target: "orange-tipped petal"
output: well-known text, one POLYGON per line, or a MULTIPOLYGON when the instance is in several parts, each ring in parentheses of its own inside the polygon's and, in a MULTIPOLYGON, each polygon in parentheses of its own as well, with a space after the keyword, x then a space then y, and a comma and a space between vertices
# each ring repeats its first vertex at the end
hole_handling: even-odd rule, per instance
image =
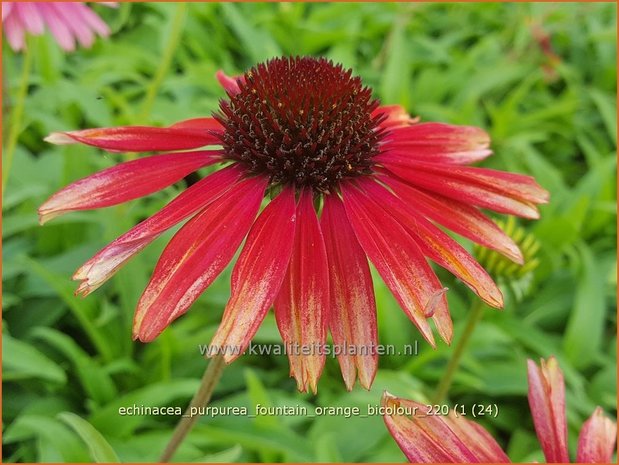
POLYGON ((449 342, 452 334, 447 302, 440 282, 426 261, 419 247, 404 227, 362 190, 356 188, 349 184, 341 185, 347 216, 360 244, 407 315, 418 328, 424 337, 431 345, 435 347, 434 337, 426 318, 433 318, 443 339, 449 342), (427 311, 430 303, 433 311, 427 311))
POLYGON ((212 164, 220 160, 220 152, 212 151, 190 152, 156 155, 125 162, 103 170, 73 183, 56 193, 41 206, 38 211, 41 225, 55 217, 71 211, 86 210, 112 206, 154 193, 182 179, 186 176, 202 167, 212 164))
POLYGON ((611 463, 615 451, 615 447, 617 436, 617 424, 609 418, 605 416, 603 410, 598 406, 592 415, 583 425, 578 440, 577 463, 611 463))
POLYGON ((54 132, 44 139, 48 142, 54 144, 63 144, 82 143, 110 151, 119 151, 138 152, 184 150, 197 148, 210 145, 218 145, 222 142, 216 133, 222 130, 221 125, 212 118, 197 118, 192 120, 182 121, 169 127, 128 126, 109 128, 101 128, 62 132, 54 132))
POLYGON ((483 300, 491 306, 498 308, 503 307, 503 297, 499 289, 489 275, 469 253, 454 240, 418 213, 415 208, 410 206, 373 180, 360 180, 359 185, 374 198, 402 224, 416 240, 425 255, 458 277, 464 282, 483 300))
POLYGON ((382 163, 390 172, 416 187, 422 188, 462 202, 493 210, 497 212, 511 214, 532 219, 539 219, 539 213, 535 204, 547 203, 549 198, 548 192, 539 186, 532 177, 528 176, 481 168, 449 165, 444 164, 415 161, 413 166, 404 166, 397 163, 383 161, 382 163))
POLYGON ((509 459, 496 442, 484 429, 472 422, 462 417, 456 417, 453 413, 448 416, 434 415, 427 415, 427 404, 423 404, 393 396, 385 391, 381 401, 381 406, 384 410, 383 418, 390 433, 411 463, 473 463, 484 462, 507 463, 509 459))
POLYGON ((429 122, 396 129, 387 136, 383 154, 376 158, 377 161, 388 161, 400 164, 406 167, 412 167, 415 161, 422 161, 455 164, 467 164, 482 160, 493 153, 489 148, 490 136, 481 128, 469 126, 461 126, 429 122))
POLYGON ((182 227, 172 239, 163 252, 148 284, 138 303, 134 321, 134 337, 144 342, 152 341, 175 319, 187 311, 190 306, 221 272, 230 261, 249 229, 259 209, 268 180, 260 177, 253 177, 240 182, 226 195, 213 202, 182 227))
POLYGON ((410 205, 414 205, 416 210, 430 219, 448 228, 454 232, 483 246, 497 251, 519 264, 524 264, 524 259, 522 253, 514 241, 498 226, 476 208, 461 202, 441 196, 435 193, 430 194, 420 189, 415 188, 390 175, 383 175, 379 178, 388 185, 397 195, 410 205))
POLYGON ((528 360, 528 381, 529 385, 528 396, 530 408, 533 418, 535 429, 548 463, 569 463, 569 458, 567 446, 567 432, 564 378, 557 361, 553 356, 547 360, 541 360, 541 367, 537 366, 532 360, 528 360))
POLYGON ((409 126, 418 122, 419 118, 412 118, 401 105, 387 105, 385 106, 381 106, 375 109, 372 113, 372 118, 380 117, 384 118, 380 125, 381 128, 387 128, 404 127, 409 126))
POLYGON ((366 256, 357 239, 347 219, 343 204, 337 195, 330 195, 325 198, 323 211, 320 223, 325 241, 329 266, 331 309, 329 324, 342 373, 347 389, 352 390, 358 374, 361 385, 369 390, 376 373, 378 363, 377 344, 376 306, 371 275, 366 256))
POLYGON ((226 306, 220 325, 211 343, 210 353, 222 353, 226 362, 229 363, 238 357, 246 348, 272 305, 284 279, 292 251, 295 233, 296 213, 294 188, 286 187, 274 200, 269 203, 257 219, 249 232, 246 242, 232 272, 231 296, 226 306))
POLYGON ((313 192, 309 189, 304 189, 301 193, 297 209, 297 223, 295 234, 293 251, 285 278, 275 302, 275 316, 283 340, 288 350, 292 377, 296 378, 298 389, 303 393, 309 388, 316 394, 318 380, 324 367, 329 305, 329 274, 324 240, 313 203, 313 192))
POLYGON ((232 165, 204 178, 184 191, 154 215, 143 221, 109 244, 79 268, 74 275, 72 279, 81 281, 76 293, 85 296, 94 291, 110 278, 127 261, 167 230, 173 226, 217 199, 233 187, 245 170, 237 165, 232 165))

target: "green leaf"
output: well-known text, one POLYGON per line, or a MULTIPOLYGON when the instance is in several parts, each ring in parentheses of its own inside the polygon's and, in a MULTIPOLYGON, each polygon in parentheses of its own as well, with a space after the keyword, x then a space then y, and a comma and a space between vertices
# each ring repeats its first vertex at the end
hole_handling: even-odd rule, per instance
POLYGON ((75 414, 68 412, 58 414, 58 418, 67 424, 77 433, 87 446, 93 460, 98 463, 120 463, 118 457, 113 449, 101 434, 88 422, 75 414))
POLYGON ((596 360, 599 355, 606 316, 605 308, 605 283, 602 277, 606 275, 588 246, 582 245, 578 248, 582 262, 581 279, 577 284, 575 299, 573 309, 569 318, 563 342, 563 349, 574 366, 578 368, 587 367, 596 360))
POLYGON ((5 381, 12 380, 36 378, 62 384, 66 383, 66 375, 64 370, 34 347, 27 343, 14 338, 4 332, 2 339, 2 351, 3 355, 2 359, 3 373, 5 381))

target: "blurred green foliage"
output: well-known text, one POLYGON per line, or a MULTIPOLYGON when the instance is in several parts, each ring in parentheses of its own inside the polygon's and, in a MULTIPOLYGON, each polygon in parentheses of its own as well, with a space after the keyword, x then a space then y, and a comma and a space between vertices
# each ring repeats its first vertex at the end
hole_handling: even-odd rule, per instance
MULTIPOLYGON (((498 403, 499 417, 482 420, 514 460, 542 460, 526 402, 525 359, 557 355, 567 380, 570 447, 573 453, 580 424, 600 404, 611 416, 616 414, 616 5, 611 3, 481 4, 292 4, 194 4, 146 3, 121 5, 116 11, 95 7, 114 30, 109 40, 99 40, 92 49, 64 55, 49 35, 29 42, 33 60, 22 126, 3 206, 3 448, 5 461, 156 461, 178 418, 162 416, 119 416, 118 407, 132 404, 186 406, 206 365, 196 346, 210 342, 230 290, 228 269, 183 317, 154 342, 146 345, 131 342, 132 311, 171 232, 136 258, 99 291, 84 299, 73 296, 72 272, 102 246, 169 201, 183 186, 125 205, 94 212, 71 213, 40 228, 35 209, 59 187, 126 158, 82 146, 52 147, 41 140, 51 131, 128 124, 166 125, 187 118, 210 115, 224 94, 213 75, 220 68, 232 75, 274 55, 323 55, 354 69, 385 104, 398 103, 423 119, 476 125, 489 129, 495 153, 484 165, 534 175, 553 197, 539 221, 518 223, 539 242, 538 265, 523 294, 505 285, 506 307, 502 312, 488 310, 474 335, 450 394, 451 403, 498 403)), ((453 349, 441 344, 436 351, 423 342, 377 277, 380 342, 399 346, 420 339, 418 356, 383 356, 373 390, 345 391, 336 361, 329 358, 316 396, 298 393, 289 375, 286 357, 243 356, 226 369, 212 405, 358 405, 377 404, 384 388, 400 396, 420 399, 431 395, 453 349)), ((186 461, 402 461, 404 457, 388 435, 380 417, 230 417, 202 418, 175 458, 186 461)), ((5 44, 3 50, 4 129, 10 124, 24 59, 5 44)), ((457 339, 474 296, 450 275, 440 272, 447 287, 457 339)), ((280 343, 274 319, 269 315, 254 342, 280 343)))

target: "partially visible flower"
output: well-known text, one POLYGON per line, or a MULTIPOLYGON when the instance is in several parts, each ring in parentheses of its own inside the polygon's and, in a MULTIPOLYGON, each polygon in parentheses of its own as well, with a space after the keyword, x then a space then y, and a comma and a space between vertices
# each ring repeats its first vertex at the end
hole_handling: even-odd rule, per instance
POLYGON ((245 244, 232 272, 231 295, 211 348, 211 355, 222 352, 229 363, 245 350, 272 305, 290 359, 291 373, 302 391, 315 388, 325 362, 324 346, 329 330, 340 349, 338 357, 347 388, 351 389, 358 375, 362 385, 368 389, 377 370, 376 308, 368 257, 398 301, 429 343, 436 346, 430 319, 443 340, 450 342, 453 330, 444 289, 426 257, 453 273, 491 306, 501 308, 503 296, 493 280, 463 247, 436 225, 440 225, 522 263, 522 255, 517 246, 479 208, 537 219, 537 205, 548 201, 548 193, 529 176, 466 166, 490 156, 489 136, 480 128, 434 123, 418 123, 399 106, 381 106, 359 77, 323 58, 277 58, 258 65, 236 79, 219 72, 216 76, 228 94, 213 117, 188 120, 163 128, 130 126, 54 133, 45 140, 54 143, 82 143, 112 151, 183 151, 139 159, 112 167, 62 189, 39 208, 41 223, 66 212, 111 206, 156 192, 207 165, 220 163, 228 165, 185 191, 163 209, 108 245, 79 269, 73 277, 81 281, 78 292, 87 295, 112 276, 119 267, 170 227, 192 216, 167 245, 138 304, 134 324, 134 338, 151 342, 175 319, 181 316, 227 265, 246 236, 245 244), (274 198, 254 221, 264 194, 274 198), (184 152, 215 144, 221 149, 184 152))
POLYGON ((461 415, 457 415, 452 410, 447 416, 435 415, 427 415, 427 404, 423 404, 393 396, 385 391, 381 401, 381 406, 384 410, 383 418, 389 431, 411 463, 490 463, 506 463, 510 461, 499 445, 485 429, 461 415))
MULTIPOLYGON (((47 26, 62 49, 68 51, 74 51, 77 41, 83 47, 90 47, 94 42, 96 35, 106 37, 110 34, 110 30, 100 17, 82 2, 2 2, 2 19, 5 35, 12 49, 16 51, 25 49, 25 37, 27 33, 37 36, 43 34, 47 26)), ((116 2, 104 2, 108 6, 115 6, 116 2)))
MULTIPOLYGON (((448 416, 426 415, 427 405, 396 397, 384 392, 381 403, 384 410, 383 417, 387 428, 406 456, 413 463, 430 463, 434 462, 453 463, 462 462, 466 463, 485 462, 506 463, 509 459, 489 433, 481 426, 451 411, 448 416)), ((565 409, 565 392, 563 375, 554 356, 545 361, 541 360, 541 369, 532 361, 528 360, 529 402, 537 435, 548 463, 569 463, 567 443, 567 427, 565 409)), ((580 463, 610 463, 614 452, 617 430, 616 423, 604 415, 601 408, 597 407, 591 417, 584 423, 579 436, 576 461, 580 463)))
MULTIPOLYGON (((563 374, 555 358, 551 357, 547 360, 541 360, 541 366, 537 366, 532 360, 528 360, 528 370, 529 390, 528 397, 536 432, 548 463, 560 463, 569 462, 567 443, 567 430, 565 396, 565 390, 563 374)), ((617 424, 605 416, 601 408, 597 407, 593 414, 584 424, 581 430, 578 442, 577 462, 592 463, 607 463, 611 461, 615 447, 617 428, 617 424)))

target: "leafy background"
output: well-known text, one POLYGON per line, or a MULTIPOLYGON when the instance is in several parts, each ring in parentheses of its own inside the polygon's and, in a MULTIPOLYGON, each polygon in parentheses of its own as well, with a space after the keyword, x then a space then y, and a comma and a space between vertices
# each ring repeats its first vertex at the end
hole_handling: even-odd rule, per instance
MULTIPOLYGON (((573 455, 579 427, 597 405, 616 416, 616 4, 336 4, 187 4, 122 4, 117 10, 95 7, 114 30, 110 40, 99 40, 92 49, 63 54, 50 36, 30 40, 33 68, 29 76, 24 115, 3 204, 3 448, 5 461, 91 461, 96 460, 155 461, 178 419, 164 416, 119 417, 119 405, 186 406, 205 367, 196 345, 210 342, 229 292, 229 268, 188 312, 151 345, 133 343, 130 336, 132 312, 169 234, 132 261, 107 284, 87 299, 73 297, 72 272, 98 249, 176 196, 182 185, 140 201, 99 211, 68 214, 40 228, 35 209, 58 188, 127 157, 78 146, 52 147, 41 140, 50 131, 127 124, 166 125, 182 119, 211 114, 224 94, 213 77, 218 68, 234 74, 274 55, 323 55, 353 68, 385 103, 399 103, 425 120, 478 125, 491 132, 495 154, 485 165, 534 175, 552 194, 552 203, 542 208, 542 220, 518 223, 539 243, 539 266, 525 277, 501 278, 508 302, 503 312, 487 310, 473 337, 449 395, 449 403, 496 403, 500 410, 498 417, 481 419, 514 460, 544 460, 534 434, 526 400, 526 359, 557 355, 566 376, 570 446, 573 455)), ((296 392, 285 357, 243 357, 227 368, 212 405, 358 405, 377 404, 384 389, 405 397, 423 399, 431 396, 453 349, 441 344, 435 352, 425 343, 377 278, 380 342, 399 346, 420 339, 419 356, 383 356, 373 390, 346 392, 336 362, 329 358, 316 396, 296 392)), ((185 461, 401 461, 405 458, 388 435, 380 417, 266 417, 255 419, 228 416, 202 419, 174 458, 185 461)), ((5 137, 15 108, 24 58, 3 45, 3 110, 5 137)), ((474 297, 448 274, 440 274, 447 287, 457 340, 474 297)), ((259 343, 280 343, 272 314, 254 340, 259 343)))

